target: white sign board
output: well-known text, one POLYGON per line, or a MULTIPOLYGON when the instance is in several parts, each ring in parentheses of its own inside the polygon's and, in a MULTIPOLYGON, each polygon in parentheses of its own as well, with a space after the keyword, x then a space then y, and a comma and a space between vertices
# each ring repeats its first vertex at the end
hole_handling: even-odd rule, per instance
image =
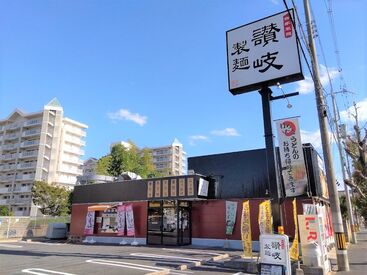
POLYGON ((227 41, 227 58, 229 89, 232 94, 238 94, 255 90, 260 89, 264 86, 276 85, 278 83, 286 83, 303 79, 303 77, 296 36, 296 31, 293 26, 291 16, 294 18, 293 9, 291 9, 240 27, 227 31, 226 35, 227 41))
POLYGON ((281 162, 282 174, 286 196, 291 197, 302 195, 306 192, 308 181, 307 173, 305 165, 303 150, 300 133, 298 118, 287 118, 285 119, 277 120, 276 125, 278 136, 279 149, 281 162))
POLYGON ((261 234, 260 237, 260 256, 262 264, 269 264, 280 265, 284 266, 286 275, 291 274, 291 267, 289 251, 289 240, 287 235, 267 234, 261 234))
POLYGON ((199 179, 198 196, 203 196, 207 197, 208 196, 208 192, 209 182, 205 180, 202 178, 199 179))
POLYGON ((320 248, 324 266, 328 271, 330 267, 328 260, 327 252, 326 235, 323 223, 323 217, 320 215, 298 215, 299 228, 301 245, 302 251, 304 254, 304 247, 308 244, 313 242, 317 243, 320 248))

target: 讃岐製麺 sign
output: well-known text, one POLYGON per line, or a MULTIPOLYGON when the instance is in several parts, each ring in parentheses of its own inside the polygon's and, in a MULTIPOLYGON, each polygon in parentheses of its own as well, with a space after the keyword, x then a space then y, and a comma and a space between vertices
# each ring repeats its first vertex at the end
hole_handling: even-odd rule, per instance
POLYGON ((292 22, 293 14, 293 10, 291 9, 237 28, 227 31, 226 35, 227 45, 227 58, 229 89, 232 94, 238 94, 255 90, 260 89, 264 86, 276 85, 278 83, 286 83, 303 79, 303 77, 295 29, 292 22))

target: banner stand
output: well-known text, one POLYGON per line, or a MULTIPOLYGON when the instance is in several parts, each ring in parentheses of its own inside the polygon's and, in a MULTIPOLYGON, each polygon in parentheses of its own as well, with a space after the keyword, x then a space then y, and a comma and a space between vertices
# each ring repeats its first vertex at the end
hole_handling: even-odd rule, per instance
POLYGON ((119 244, 122 245, 126 245, 127 243, 124 238, 119 244))

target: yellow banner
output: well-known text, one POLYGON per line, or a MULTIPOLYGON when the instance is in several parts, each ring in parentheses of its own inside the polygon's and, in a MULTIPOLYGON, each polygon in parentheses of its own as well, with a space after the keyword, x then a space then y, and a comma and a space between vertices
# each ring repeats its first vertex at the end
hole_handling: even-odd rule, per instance
POLYGON ((260 234, 272 234, 272 226, 273 228, 271 209, 271 204, 270 200, 267 200, 259 204, 259 214, 258 219, 260 234))
POLYGON ((252 257, 252 240, 251 225, 250 212, 250 208, 249 201, 244 201, 246 202, 243 202, 242 216, 241 221, 241 236, 244 252, 244 256, 247 257, 252 257))
POLYGON ((298 231, 297 212, 296 203, 296 199, 293 199, 292 205, 293 203, 293 209, 295 228, 295 233, 293 242, 289 252, 290 252, 290 258, 293 260, 297 261, 299 258, 299 248, 298 231))

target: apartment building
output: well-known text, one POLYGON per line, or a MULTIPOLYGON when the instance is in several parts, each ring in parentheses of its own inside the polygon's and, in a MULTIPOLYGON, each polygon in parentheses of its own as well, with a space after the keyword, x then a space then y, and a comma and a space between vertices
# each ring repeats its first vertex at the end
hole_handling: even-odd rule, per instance
POLYGON ((172 144, 160 147, 149 148, 152 150, 153 163, 157 170, 170 175, 186 175, 186 153, 183 149, 183 146, 176 137, 172 143, 172 144))
POLYGON ((84 153, 81 147, 85 146, 85 140, 87 125, 86 125, 63 116, 63 108, 55 98, 46 105, 42 111, 31 113, 25 113, 17 109, 12 113, 6 119, 0 120, 0 205, 8 205, 15 216, 21 216, 32 215, 36 213, 36 208, 32 205, 31 196, 31 189, 34 181, 45 181, 49 183, 56 183, 72 189, 75 184, 77 176, 82 174, 81 166, 82 162, 80 158, 84 153))

